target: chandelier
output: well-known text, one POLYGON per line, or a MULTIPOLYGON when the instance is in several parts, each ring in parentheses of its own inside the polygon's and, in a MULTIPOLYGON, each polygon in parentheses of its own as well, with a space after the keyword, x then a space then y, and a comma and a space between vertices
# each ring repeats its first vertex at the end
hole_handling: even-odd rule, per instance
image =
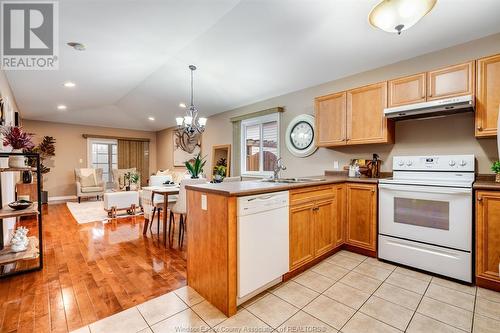
POLYGON ((199 117, 198 111, 194 105, 193 75, 194 72, 197 68, 193 65, 189 65, 189 69, 191 70, 191 95, 190 106, 186 111, 186 115, 183 117, 176 117, 177 128, 177 132, 183 132, 191 137, 196 136, 204 132, 206 123, 207 123, 207 118, 203 117, 199 117))

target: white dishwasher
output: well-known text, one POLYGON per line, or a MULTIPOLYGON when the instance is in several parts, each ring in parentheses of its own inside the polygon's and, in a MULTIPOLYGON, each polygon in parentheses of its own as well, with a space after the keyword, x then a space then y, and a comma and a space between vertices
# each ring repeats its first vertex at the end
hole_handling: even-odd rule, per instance
POLYGON ((237 221, 237 245, 238 299, 236 303, 240 304, 265 289, 281 281, 281 276, 289 271, 289 194, 287 190, 281 192, 269 193, 238 198, 237 221))

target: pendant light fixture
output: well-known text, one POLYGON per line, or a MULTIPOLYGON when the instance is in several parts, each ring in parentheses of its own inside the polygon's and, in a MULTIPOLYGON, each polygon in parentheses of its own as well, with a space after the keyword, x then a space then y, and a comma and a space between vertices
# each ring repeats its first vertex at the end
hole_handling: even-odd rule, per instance
POLYGON ((185 117, 177 117, 176 120, 178 131, 176 132, 183 132, 189 136, 195 136, 204 132, 207 121, 207 118, 203 117, 199 117, 198 111, 194 105, 193 73, 197 68, 193 65, 188 65, 191 72, 191 95, 190 106, 187 108, 185 117))
POLYGON ((369 21, 371 25, 380 29, 388 32, 400 34, 414 25, 427 14, 431 11, 438 0, 383 0, 373 8, 369 15, 369 21))

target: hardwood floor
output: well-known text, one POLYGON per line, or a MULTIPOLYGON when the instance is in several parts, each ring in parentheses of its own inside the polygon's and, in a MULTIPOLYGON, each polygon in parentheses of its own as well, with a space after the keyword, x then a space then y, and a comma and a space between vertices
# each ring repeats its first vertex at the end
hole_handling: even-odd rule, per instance
MULTIPOLYGON (((100 222, 78 225, 70 213, 65 204, 54 204, 45 208, 43 217, 44 267, 42 271, 20 275, 0 280, 0 332, 68 332, 183 286, 186 284, 186 241, 182 250, 177 249, 177 241, 173 242, 173 248, 165 249, 159 242, 156 233, 142 236, 143 217, 120 219, 117 224, 100 222)), ((29 224, 30 220, 22 220, 21 225, 29 224)))

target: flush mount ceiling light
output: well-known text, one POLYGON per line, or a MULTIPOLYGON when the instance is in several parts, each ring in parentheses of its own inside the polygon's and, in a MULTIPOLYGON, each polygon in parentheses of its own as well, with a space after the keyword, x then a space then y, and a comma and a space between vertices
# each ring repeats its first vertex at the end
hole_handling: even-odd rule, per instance
POLYGON ((151 116, 147 118, 149 119, 147 120, 154 121, 155 119, 155 118, 151 116))
POLYGON ((57 109, 63 111, 67 109, 67 106, 65 105, 59 105, 58 104, 57 109))
POLYGON ((371 25, 385 31, 400 34, 414 25, 428 13, 432 10, 438 0, 383 0, 373 8, 369 15, 369 21, 371 25))
POLYGON ((179 107, 182 108, 186 108, 186 104, 184 103, 179 103, 179 107))
POLYGON ((77 85, 73 82, 70 81, 66 82, 64 84, 65 87, 72 88, 76 86, 77 85))
POLYGON ((76 50, 80 51, 84 51, 86 48, 87 47, 83 44, 78 42, 68 42, 67 45, 75 49, 76 50))

